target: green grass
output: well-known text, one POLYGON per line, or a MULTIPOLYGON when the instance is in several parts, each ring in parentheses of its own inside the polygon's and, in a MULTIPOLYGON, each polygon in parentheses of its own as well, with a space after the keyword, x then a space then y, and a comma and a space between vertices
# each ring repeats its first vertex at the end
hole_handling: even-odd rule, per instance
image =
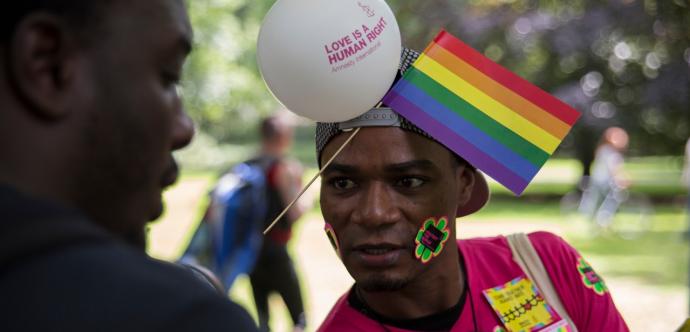
MULTIPOLYGON (((680 184, 682 161, 680 157, 638 157, 627 160, 625 170, 632 180, 630 191, 645 194, 652 197, 665 197, 686 195, 687 189, 680 184)), ((575 159, 565 159, 553 158, 547 162, 524 192, 522 196, 557 196, 562 195, 574 189, 581 173, 581 167, 575 159)), ((495 196, 500 197, 507 195, 513 195, 508 190, 493 180, 488 179, 490 188, 495 196)))
POLYGON ((591 237, 581 234, 574 234, 568 238, 572 244, 584 253, 602 262, 602 271, 608 275, 633 277, 643 280, 644 283, 665 286, 682 286, 687 285, 688 262, 688 245, 689 239, 685 237, 688 227, 686 212, 682 205, 672 204, 655 204, 650 230, 638 238, 631 240, 625 240, 609 234, 596 237, 591 237))
POLYGON ((534 224, 561 224, 566 231, 564 237, 587 258, 592 261, 597 269, 604 275, 616 277, 633 277, 639 279, 645 284, 663 286, 687 286, 688 260, 688 239, 684 237, 688 227, 686 213, 682 204, 655 204, 650 230, 635 240, 625 240, 613 234, 596 235, 588 223, 583 220, 576 221, 561 215, 558 202, 523 202, 518 200, 504 201, 493 201, 482 211, 471 217, 473 221, 488 223, 513 219, 517 223, 527 220, 534 224), (579 223, 567 225, 574 222, 579 223))
MULTIPOLYGON (((633 182, 631 191, 645 194, 651 196, 681 196, 686 194, 687 189, 681 185, 680 181, 682 162, 682 157, 644 157, 630 158, 627 162, 625 168, 633 182)), ((547 162, 524 192, 522 196, 555 196, 562 195, 574 189, 581 173, 581 168, 578 162, 573 159, 553 158, 547 162)), ((315 160, 314 146, 303 142, 293 146, 291 153, 304 163, 307 169, 306 173, 311 176, 317 172, 315 160)), ((193 167, 183 168, 185 175, 200 175, 210 174, 214 176, 220 170, 194 167, 195 162, 187 161, 193 167)), ((487 178, 491 191, 498 199, 506 195, 513 195, 507 189, 491 179, 487 178)), ((242 155, 251 156, 248 152, 251 148, 234 147, 235 151, 242 155)), ((180 156, 185 165, 185 155, 180 156)), ((236 158, 227 158, 236 162, 236 158)), ((306 178, 305 182, 312 177, 306 178)))
POLYGON ((633 241, 623 240, 612 236, 593 238, 583 238, 579 237, 569 238, 571 244, 580 250, 583 254, 599 264, 597 268, 604 274, 608 276, 617 276, 633 277, 642 280, 644 284, 666 286, 680 286, 687 285, 688 249, 688 241, 683 237, 681 232, 671 231, 657 232, 653 231, 633 241))
MULTIPOLYGON (((631 157, 626 159, 625 169, 633 181, 631 191, 643 193, 655 197, 679 196, 685 194, 686 190, 679 182, 683 160, 681 156, 655 156, 651 157, 631 157)), ((258 147, 256 142, 250 139, 235 142, 235 144, 218 144, 206 135, 200 134, 195 139, 192 145, 177 154, 184 170, 196 170, 217 172, 254 155, 258 147)), ((540 196, 545 197, 562 195, 573 189, 582 171, 579 162, 574 159, 554 157, 548 161, 522 195, 529 196, 540 196)), ((308 168, 313 169, 317 167, 314 143, 314 126, 297 126, 294 143, 289 154, 300 161, 308 168)), ((512 195, 509 191, 489 178, 489 185, 496 198, 512 195)))

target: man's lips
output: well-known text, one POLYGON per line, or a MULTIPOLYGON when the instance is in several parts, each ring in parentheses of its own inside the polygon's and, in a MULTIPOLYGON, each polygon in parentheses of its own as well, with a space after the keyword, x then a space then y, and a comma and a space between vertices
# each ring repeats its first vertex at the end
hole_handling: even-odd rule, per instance
POLYGON ((369 268, 386 268, 395 265, 401 256, 407 248, 407 246, 390 243, 362 243, 364 244, 359 244, 352 247, 351 252, 356 261, 369 268))
POLYGON ((161 184, 162 187, 165 188, 175 183, 178 177, 179 172, 178 167, 176 162, 172 161, 169 165, 162 177, 161 184))
POLYGON ((371 254, 382 253, 393 250, 403 249, 407 246, 397 244, 389 243, 363 243, 352 246, 352 251, 357 251, 369 253, 371 254))

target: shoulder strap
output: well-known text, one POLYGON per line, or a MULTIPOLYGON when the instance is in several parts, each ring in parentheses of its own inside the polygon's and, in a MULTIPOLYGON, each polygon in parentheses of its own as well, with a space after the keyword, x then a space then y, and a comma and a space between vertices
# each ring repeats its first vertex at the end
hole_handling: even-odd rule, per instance
POLYGON ((534 248, 527 235, 523 233, 515 233, 507 236, 508 243, 512 252, 514 260, 526 274, 529 279, 533 281, 545 299, 554 309, 562 319, 566 320, 571 327, 573 332, 577 332, 577 328, 568 314, 558 295, 548 274, 538 254, 534 248))
POLYGON ((272 188, 274 187, 275 179, 275 170, 282 159, 274 156, 260 155, 245 162, 246 164, 259 166, 261 168, 266 179, 266 183, 267 187, 272 188))

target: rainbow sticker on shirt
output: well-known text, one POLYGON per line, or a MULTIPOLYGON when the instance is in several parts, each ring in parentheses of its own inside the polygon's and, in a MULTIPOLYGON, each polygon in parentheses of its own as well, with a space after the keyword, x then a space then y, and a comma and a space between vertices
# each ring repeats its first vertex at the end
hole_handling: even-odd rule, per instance
POLYGON ((444 247, 450 233, 448 229, 448 222, 446 217, 441 217, 440 219, 436 220, 432 218, 427 219, 422 225, 417 234, 415 241, 416 246, 415 251, 415 257, 425 264, 429 262, 432 257, 435 257, 440 254, 444 247))
POLYGON ((603 280, 593 269, 585 259, 579 256, 577 265, 577 269, 585 286, 593 290, 596 294, 600 295, 604 295, 608 290, 608 289, 603 280))
POLYGON ((529 279, 522 277, 518 277, 505 284, 483 290, 483 294, 502 322, 506 331, 511 332, 529 332, 544 331, 560 318, 556 314, 529 279))

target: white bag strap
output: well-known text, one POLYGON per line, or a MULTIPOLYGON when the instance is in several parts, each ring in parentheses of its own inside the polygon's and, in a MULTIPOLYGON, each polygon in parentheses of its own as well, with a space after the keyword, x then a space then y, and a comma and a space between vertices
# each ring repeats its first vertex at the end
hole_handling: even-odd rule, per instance
POLYGON ((577 328, 572 321, 564 307, 538 254, 532 244, 527 235, 523 233, 515 233, 507 236, 508 243, 512 252, 514 260, 526 274, 529 279, 535 283, 535 285, 547 302, 559 315, 563 319, 569 324, 573 332, 577 332, 577 328))

